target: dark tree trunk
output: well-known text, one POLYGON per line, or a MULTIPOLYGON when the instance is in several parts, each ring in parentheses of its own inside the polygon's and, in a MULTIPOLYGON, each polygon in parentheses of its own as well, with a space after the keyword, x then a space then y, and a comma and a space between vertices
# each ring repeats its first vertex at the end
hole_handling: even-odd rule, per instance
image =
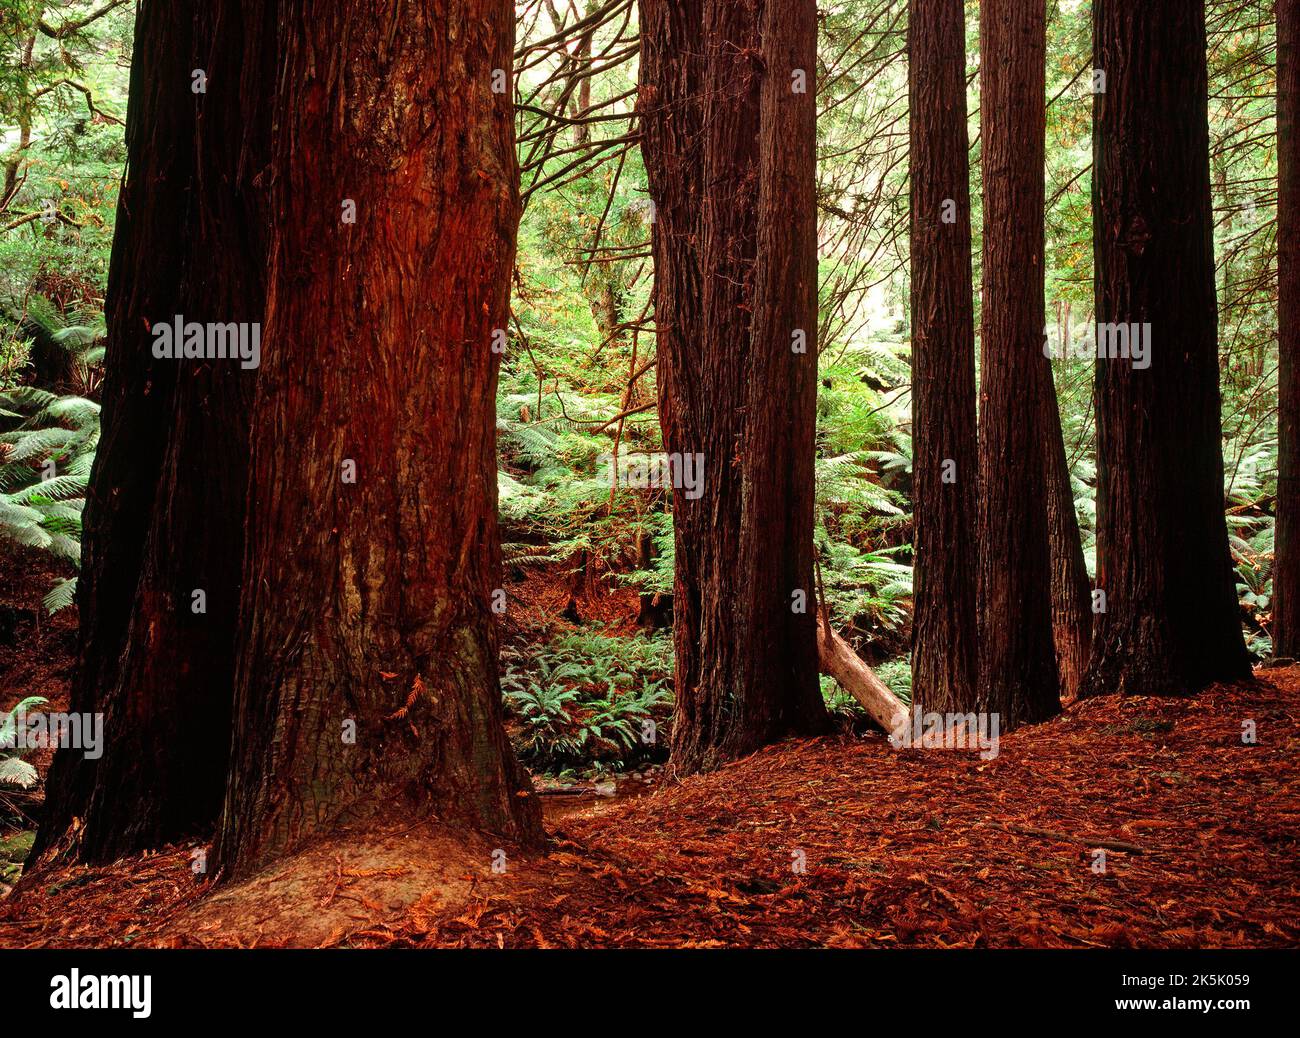
POLYGON ((985 0, 981 9, 981 93, 984 199, 984 286, 981 341, 980 679, 979 696, 984 709, 1001 714, 1003 730, 1053 717, 1061 709, 1052 631, 1050 557, 1043 460, 1045 435, 1039 420, 1039 395, 1033 390, 1046 377, 1044 279, 1045 0, 985 0))
POLYGON ((1300 133, 1300 4, 1300 0, 1277 0, 1278 64, 1278 153, 1279 175, 1278 248, 1279 291, 1279 459, 1275 541, 1273 638, 1274 656, 1300 659, 1300 133))
POLYGON ((1084 694, 1188 694, 1216 681, 1249 676, 1228 543, 1225 517, 1207 107, 1206 29, 1203 4, 1134 4, 1126 0, 1094 0, 1095 61, 1107 74, 1106 91, 1096 94, 1093 183, 1097 320, 1101 325, 1150 324, 1149 367, 1137 368, 1131 358, 1098 359, 1096 369, 1098 444, 1098 587, 1106 592, 1106 611, 1098 616, 1084 694))
MULTIPOLYGON (((180 360, 164 463, 128 634, 114 685, 106 691, 105 750, 83 821, 82 853, 89 860, 107 860, 197 833, 208 835, 220 812, 228 762, 248 469, 248 436, 256 371, 231 361, 180 360)), ((269 160, 270 112, 265 99, 274 88, 275 0, 223 0, 196 8, 196 66, 205 70, 210 88, 195 98, 198 110, 194 190, 186 233, 192 252, 182 289, 183 316, 200 322, 262 324, 265 306, 263 212, 253 180, 269 160)))
POLYGON ((1041 391, 1040 427, 1044 432, 1045 486, 1051 561, 1051 600, 1053 636, 1060 689, 1062 698, 1071 699, 1078 695, 1088 663, 1092 625, 1091 592, 1071 481, 1069 463, 1063 436, 1058 402, 1051 370, 1049 365, 1044 367, 1041 391))
POLYGON ((380 13, 360 0, 282 0, 281 74, 274 109, 266 345, 252 432, 253 513, 248 531, 231 771, 215 858, 227 876, 240 877, 322 835, 359 825, 411 824, 426 817, 535 845, 541 838, 540 808, 503 732, 491 594, 500 584, 496 513, 495 396, 499 357, 492 349, 495 329, 505 329, 519 209, 510 89, 495 93, 511 69, 514 13, 508 0, 414 0, 380 13), (346 199, 356 202, 356 225, 339 221, 346 199))
POLYGON ((915 613, 912 667, 914 696, 929 710, 944 712, 975 710, 977 686, 977 547, 975 533, 978 466, 967 117, 964 3, 960 0, 912 0, 909 17, 912 356, 915 613))
MULTIPOLYGON (((172 402, 158 440, 166 447, 154 487, 132 598, 117 603, 129 613, 125 633, 113 665, 100 667, 94 707, 105 714, 103 751, 91 781, 46 821, 46 840, 56 838, 73 815, 81 819, 75 850, 84 860, 103 861, 212 829, 220 808, 229 754, 234 645, 240 603, 239 570, 242 557, 250 409, 254 372, 230 361, 162 360, 172 402), (203 592, 200 612, 194 592, 203 592)), ((196 9, 189 28, 193 49, 184 63, 184 80, 167 88, 182 93, 192 111, 183 144, 192 149, 192 186, 186 215, 167 224, 166 233, 185 242, 186 253, 173 259, 182 274, 171 312, 150 312, 147 320, 171 322, 177 314, 194 321, 262 323, 265 257, 253 179, 266 164, 270 112, 263 100, 274 81, 274 0, 223 0, 196 9), (192 69, 203 69, 210 88, 197 94, 190 90, 192 69)), ((147 388, 123 405, 136 410, 147 388)))
MULTIPOLYGON (((192 243, 185 231, 195 159, 196 100, 190 89, 194 52, 192 12, 171 0, 141 0, 137 11, 126 129, 128 162, 120 193, 106 300, 108 340, 102 396, 101 433, 83 517, 83 551, 78 590, 80 664, 70 692, 72 712, 102 711, 105 690, 114 687, 132 613, 172 417, 177 364, 153 359, 151 325, 183 311, 182 280, 192 243)), ((45 810, 33 854, 44 854, 82 816, 94 786, 98 761, 85 759, 80 751, 56 752, 47 781, 45 810)))
POLYGON ((787 735, 821 730, 827 721, 818 686, 812 550, 816 364, 815 60, 816 10, 811 0, 786 3, 642 0, 641 108, 646 163, 657 214, 654 235, 660 412, 668 452, 704 456, 704 492, 693 500, 680 488, 674 491, 676 699, 672 759, 678 773, 707 770, 787 735))

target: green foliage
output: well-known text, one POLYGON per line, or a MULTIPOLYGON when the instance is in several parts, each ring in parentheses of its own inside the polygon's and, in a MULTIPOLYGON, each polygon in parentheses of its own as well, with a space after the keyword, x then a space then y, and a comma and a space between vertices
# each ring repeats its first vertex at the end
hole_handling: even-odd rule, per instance
POLYGON ((9 712, 0 713, 0 786, 18 786, 24 788, 34 785, 37 780, 37 771, 22 758, 29 748, 17 747, 17 715, 48 703, 43 697, 26 697, 18 702, 9 712))
MULTIPOLYGON (((82 512, 100 429, 100 405, 87 397, 59 394, 11 381, 0 385, 0 422, 7 431, 0 433, 0 538, 48 552, 75 565, 79 565, 82 512)), ((102 328, 97 324, 64 326, 50 313, 40 317, 53 342, 73 353, 84 371, 90 367, 87 358, 97 358, 102 328)), ((76 578, 58 581, 45 598, 45 606, 51 613, 72 604, 76 578)))
POLYGON ((614 637, 592 632, 574 632, 526 652, 504 650, 502 685, 516 747, 522 758, 537 767, 554 770, 594 763, 621 769, 637 760, 662 754, 664 723, 671 715, 671 646, 667 637, 614 637), (643 740, 645 722, 654 721, 656 737, 652 743, 643 740))

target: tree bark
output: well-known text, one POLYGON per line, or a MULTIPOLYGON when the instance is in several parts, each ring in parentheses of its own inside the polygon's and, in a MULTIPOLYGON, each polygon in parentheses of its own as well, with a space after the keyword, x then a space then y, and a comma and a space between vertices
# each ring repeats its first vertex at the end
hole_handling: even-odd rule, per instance
POLYGON ((541 841, 540 809, 504 734, 490 596, 500 584, 496 512, 495 394, 500 357, 492 349, 495 329, 506 329, 519 206, 510 88, 514 11, 508 0, 411 0, 380 13, 360 0, 281 0, 281 73, 275 97, 266 345, 251 438, 253 506, 244 565, 245 607, 238 661, 231 773, 215 855, 224 876, 238 878, 320 836, 356 826, 406 825, 425 817, 532 845, 541 841), (356 205, 356 225, 340 222, 341 207, 350 198, 356 205))
MULTIPOLYGON (((103 861, 211 830, 220 811, 229 757, 235 650, 241 598, 240 575, 248 482, 248 440, 256 372, 232 361, 180 360, 165 456, 131 621, 113 686, 105 692, 105 747, 81 832, 83 858, 103 861)), ((265 304, 264 206, 254 180, 269 158, 270 112, 265 100, 274 86, 275 0, 225 1, 196 8, 196 65, 208 76, 209 90, 197 96, 195 181, 187 232, 192 248, 182 289, 183 316, 200 322, 262 324, 265 304)))
POLYGON ((1300 658, 1300 133, 1300 0, 1277 0, 1278 66, 1277 74, 1279 195, 1278 226, 1279 315, 1278 485, 1276 511, 1274 581, 1273 652, 1276 657, 1300 658))
POLYGON ((1040 426, 1044 431, 1044 474, 1050 549, 1052 626, 1058 677, 1062 698, 1073 699, 1078 695, 1088 663, 1092 627, 1091 590, 1083 549, 1053 376, 1049 365, 1045 369, 1042 383, 1040 426))
POLYGON ((1137 367, 1131 358, 1098 359, 1096 366, 1098 445, 1098 587, 1106 592, 1106 611, 1097 617, 1085 694, 1188 694, 1213 682, 1249 676, 1225 523, 1215 280, 1209 157, 1205 13, 1203 4, 1133 4, 1125 0, 1094 0, 1094 44, 1097 66, 1107 73, 1106 91, 1096 95, 1093 182, 1097 320, 1101 325, 1150 324, 1149 366, 1137 367))
MULTIPOLYGON (((254 372, 228 360, 154 360, 171 386, 170 404, 159 439, 164 448, 131 597, 114 604, 126 610, 126 627, 116 658, 100 669, 94 707, 104 713, 104 745, 91 782, 48 817, 46 840, 57 838, 77 816, 76 854, 85 861, 105 861, 211 829, 221 806, 228 757, 247 474, 247 443, 254 372), (194 591, 204 594, 201 612, 195 607, 194 591)), ((185 241, 186 253, 173 258, 182 274, 172 312, 151 312, 147 323, 174 320, 262 323, 265 258, 254 178, 265 165, 269 143, 269 110, 262 100, 274 80, 275 0, 223 1, 196 9, 189 29, 192 45, 182 78, 166 88, 181 93, 192 110, 185 143, 192 149, 192 183, 185 215, 169 224, 166 232, 185 241), (195 94, 190 88, 193 68, 202 69, 211 88, 195 94)), ((134 410, 141 401, 132 396, 123 405, 134 410)))
POLYGON ((669 453, 704 456, 704 491, 696 498, 674 488, 676 704, 671 762, 679 774, 711 769, 787 735, 821 730, 828 724, 817 681, 812 548, 816 367, 815 53, 817 9, 811 0, 787 3, 643 0, 640 110, 647 167, 655 207, 656 316, 661 423, 669 453))
MULTIPOLYGON (((107 348, 102 396, 101 433, 83 516, 82 559, 77 596, 79 615, 78 669, 71 688, 70 709, 78 713, 103 711, 104 691, 115 684, 134 603, 172 418, 177 371, 175 362, 154 360, 150 325, 183 311, 182 281, 193 243, 185 232, 195 162, 196 102, 190 88, 194 52, 194 14, 170 0, 141 0, 137 11, 126 130, 128 160, 120 191, 106 298, 107 348)), ((69 748, 56 752, 47 781, 45 811, 33 850, 34 857, 46 853, 82 815, 95 784, 98 763, 69 748)))
POLYGON ((1050 556, 1043 459, 1045 435, 1038 418, 1039 398, 1034 389, 1046 377, 1044 280, 1045 0, 985 0, 981 9, 981 93, 985 230, 984 234, 980 441, 980 645, 979 696, 982 709, 1001 714, 1002 731, 1055 716, 1060 708, 1051 619, 1050 556))
POLYGON ((978 463, 967 116, 964 3, 960 0, 911 0, 908 35, 910 112, 912 378, 915 602, 912 669, 914 696, 931 711, 965 711, 975 709, 978 669, 976 602, 978 569, 975 525, 978 496, 978 463))

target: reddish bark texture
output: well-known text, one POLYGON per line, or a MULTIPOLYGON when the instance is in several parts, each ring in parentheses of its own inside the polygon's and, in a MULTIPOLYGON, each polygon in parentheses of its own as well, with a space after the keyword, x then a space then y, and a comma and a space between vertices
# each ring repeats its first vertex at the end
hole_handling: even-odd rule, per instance
POLYGON ((1184 694, 1249 674, 1227 538, 1225 516, 1208 128, 1205 12, 1202 4, 1134 4, 1124 0, 1094 0, 1094 45, 1097 67, 1106 73, 1105 91, 1096 94, 1093 183, 1097 321, 1102 324, 1150 324, 1149 366, 1142 368, 1123 358, 1097 360, 1096 383, 1098 438, 1098 586, 1107 593, 1106 611, 1097 617, 1085 693, 1184 694))
POLYGON ((641 112, 647 169, 656 212, 654 236, 660 413, 668 452, 704 455, 704 492, 696 499, 674 492, 676 701, 672 758, 678 773, 708 770, 788 734, 818 731, 826 722, 817 679, 812 543, 817 344, 815 162, 816 8, 810 0, 787 3, 642 0, 641 112))
POLYGON ((266 342, 252 435, 253 504, 244 574, 246 592, 237 675, 233 760, 216 857, 227 876, 240 876, 322 834, 352 826, 431 817, 527 843, 540 840, 540 811, 504 734, 490 596, 499 583, 496 501, 495 397, 499 356, 493 352, 494 330, 505 328, 519 208, 509 77, 515 17, 508 0, 412 0, 377 11, 370 3, 290 0, 281 4, 282 69, 275 97, 266 342), (356 224, 342 222, 346 199, 356 203, 356 224))
POLYGON ((1045 318, 1044 292, 1045 0, 985 0, 981 8, 981 96, 984 190, 984 287, 981 338, 980 678, 978 695, 984 709, 1001 714, 1004 728, 1047 719, 1060 710, 1052 630, 1050 556, 1043 462, 1046 436, 1039 419, 1040 397, 1036 389, 1050 374, 1043 349, 1045 318))
POLYGON ((913 467, 915 550, 915 637, 912 660, 914 696, 930 711, 974 710, 977 687, 977 562, 976 523, 978 468, 964 11, 962 0, 914 0, 910 7, 909 32, 912 330, 913 467))

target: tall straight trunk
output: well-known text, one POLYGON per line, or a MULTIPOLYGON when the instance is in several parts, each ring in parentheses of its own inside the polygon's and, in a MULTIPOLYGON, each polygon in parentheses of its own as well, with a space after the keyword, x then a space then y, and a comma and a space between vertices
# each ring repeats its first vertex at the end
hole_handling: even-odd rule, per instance
POLYGON ((671 762, 679 774, 707 770, 787 735, 819 731, 827 721, 818 686, 812 547, 817 345, 815 166, 816 9, 812 0, 787 3, 642 0, 641 112, 647 168, 655 206, 656 317, 661 420, 667 452, 704 457, 703 493, 674 488, 676 704, 671 762))
MULTIPOLYGON (((111 604, 125 611, 125 628, 116 658, 100 666, 94 708, 104 714, 102 754, 84 787, 63 792, 44 824, 43 841, 53 841, 78 817, 75 851, 83 860, 104 861, 211 829, 220 809, 229 750, 234 645, 240 602, 239 576, 247 478, 247 440, 254 372, 234 361, 156 360, 153 374, 171 388, 159 440, 165 448, 151 497, 132 594, 111 604)), ((269 140, 269 110, 262 100, 274 80, 274 0, 221 0, 194 10, 188 26, 190 45, 182 79, 166 86, 191 108, 185 136, 150 149, 190 148, 191 185, 186 212, 168 223, 166 234, 185 243, 182 255, 166 255, 181 274, 170 311, 150 310, 147 325, 185 321, 260 324, 263 316, 265 258, 253 178, 265 165, 269 140), (211 89, 193 92, 191 74, 201 68, 211 89)), ((145 387, 122 404, 134 414, 153 387, 145 387)), ((95 614, 111 606, 104 600, 82 597, 95 614)), ((75 759, 81 751, 65 750, 59 756, 75 759)), ((95 661, 84 659, 83 677, 95 661)))
MULTIPOLYGON (((209 834, 220 812, 229 757, 235 647, 241 599, 240 577, 248 475, 248 438, 256 371, 232 360, 173 360, 179 367, 164 461, 128 634, 112 688, 105 691, 105 746, 81 833, 82 857, 105 861, 194 833, 209 834)), ((182 289, 182 315, 189 321, 262 325, 265 300, 265 249, 259 192, 252 182, 268 161, 270 135, 268 96, 274 85, 275 0, 222 0, 196 8, 196 67, 203 68, 211 87, 194 98, 198 113, 194 188, 186 234, 192 247, 182 289)))
POLYGON ((912 667, 914 697, 929 710, 942 712, 975 710, 977 702, 977 558, 976 523, 978 463, 966 81, 964 0, 911 0, 908 35, 910 117, 912 375, 915 607, 912 667))
POLYGON ((1050 374, 1043 348, 1045 323, 1044 282, 1045 0, 985 0, 981 7, 981 94, 984 200, 984 287, 981 338, 980 674, 978 695, 984 709, 1001 714, 1004 729, 1053 717, 1061 709, 1052 631, 1049 533, 1045 500, 1044 441, 1037 388, 1050 374))
MULTIPOLYGON (((83 519, 82 558, 77 597, 79 616, 78 670, 72 684, 70 710, 79 713, 103 712, 105 692, 116 684, 119 659, 126 642, 172 418, 177 365, 153 359, 151 325, 171 319, 183 306, 182 280, 193 243, 185 232, 195 165, 196 100, 190 89, 194 52, 194 16, 189 9, 170 0, 141 0, 137 9, 126 127, 127 167, 121 183, 106 297, 107 347, 102 397, 101 438, 92 470, 83 519)), ((47 852, 83 814, 95 785, 98 760, 87 759, 80 750, 64 749, 56 752, 47 781, 45 808, 33 853, 47 852)))
POLYGON ((1279 308, 1279 456, 1276 513, 1274 583, 1273 652, 1277 657, 1300 658, 1300 132, 1300 0, 1277 0, 1278 68, 1277 74, 1279 194, 1278 232, 1279 308))
POLYGON ((1098 445, 1098 585, 1106 594, 1106 610, 1098 616, 1084 693, 1187 694, 1216 681, 1249 676, 1225 522, 1208 128, 1205 13, 1202 3, 1134 4, 1124 0, 1093 0, 1096 65, 1107 73, 1106 90, 1095 98, 1093 201, 1097 322, 1102 326, 1150 326, 1145 358, 1098 359, 1096 366, 1098 445))
POLYGON ((541 838, 540 809, 503 731, 491 597, 499 582, 494 404, 499 363, 493 331, 507 327, 509 286, 520 210, 509 82, 515 14, 509 0, 411 0, 380 12, 360 0, 281 0, 280 81, 275 95, 266 340, 251 438, 253 503, 244 568, 245 605, 238 658, 232 763, 215 858, 227 877, 240 877, 320 836, 358 826, 408 825, 424 817, 534 845, 541 838), (349 201, 357 207, 355 225, 341 220, 349 201))
POLYGON ((1091 591, 1075 504, 1068 460, 1052 372, 1050 366, 1045 366, 1041 387, 1040 427, 1044 433, 1045 497, 1047 509, 1050 550, 1052 628, 1060 690, 1063 698, 1072 699, 1078 695, 1088 663, 1092 626, 1091 591))

